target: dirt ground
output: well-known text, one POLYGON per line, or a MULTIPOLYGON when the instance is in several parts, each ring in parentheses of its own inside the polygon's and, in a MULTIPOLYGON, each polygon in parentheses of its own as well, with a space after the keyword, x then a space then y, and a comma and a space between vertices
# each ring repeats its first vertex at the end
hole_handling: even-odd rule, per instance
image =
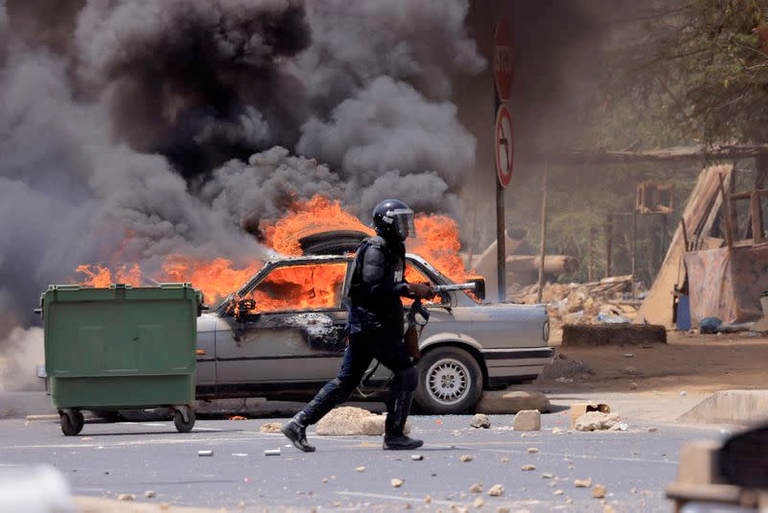
POLYGON ((690 334, 686 332, 668 331, 668 344, 585 347, 561 347, 557 333, 551 342, 558 354, 554 364, 548 368, 534 385, 552 392, 589 391, 624 392, 646 392, 651 391, 672 393, 707 394, 730 389, 768 389, 768 337, 747 333, 711 335, 690 334))

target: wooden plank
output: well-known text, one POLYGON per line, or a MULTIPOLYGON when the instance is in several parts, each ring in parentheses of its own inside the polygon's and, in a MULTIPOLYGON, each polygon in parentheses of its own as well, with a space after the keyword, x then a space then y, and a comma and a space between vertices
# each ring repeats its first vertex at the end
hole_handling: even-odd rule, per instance
POLYGON ((729 197, 725 191, 724 178, 722 174, 718 174, 721 195, 725 206, 725 218, 726 220, 725 225, 726 245, 732 248, 735 241, 734 233, 735 233, 734 221, 730 207, 733 203, 729 201, 729 197))
MULTIPOLYGON (((678 226, 672 238, 665 258, 645 301, 639 310, 634 322, 641 323, 645 321, 670 327, 672 326, 673 288, 682 281, 682 265, 681 260, 684 253, 684 242, 681 226, 678 226)), ((721 165, 707 168, 702 171, 685 207, 683 215, 690 237, 701 237, 708 236, 721 204, 718 175, 723 172, 729 181, 733 165, 721 165)))
POLYGON ((764 230, 762 216, 762 210, 760 201, 760 197, 756 189, 752 194, 750 200, 750 209, 752 228, 752 233, 754 241, 756 244, 764 241, 764 230))

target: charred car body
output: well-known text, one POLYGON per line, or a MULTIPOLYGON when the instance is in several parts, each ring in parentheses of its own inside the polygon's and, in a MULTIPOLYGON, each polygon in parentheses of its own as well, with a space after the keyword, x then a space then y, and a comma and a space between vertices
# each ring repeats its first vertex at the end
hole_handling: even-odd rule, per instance
MULTIPOLYGON (((274 259, 266 263, 241 289, 227 297, 215 311, 203 314, 198 320, 197 361, 197 395, 199 399, 263 396, 269 398, 308 399, 321 386, 336 375, 345 347, 347 313, 342 300, 346 296, 352 255, 320 255, 274 259)), ((418 364, 419 385, 414 397, 422 410, 431 413, 458 413, 472 409, 485 389, 502 388, 511 384, 535 379, 546 365, 552 362, 554 350, 548 346, 548 319, 544 305, 493 304, 484 306, 463 291, 444 292, 427 306, 431 318, 419 341, 422 357, 418 364)), ((408 254, 406 279, 440 285, 451 284, 450 280, 419 256, 408 254)), ((375 397, 390 377, 390 371, 374 362, 357 392, 358 398, 375 397)))

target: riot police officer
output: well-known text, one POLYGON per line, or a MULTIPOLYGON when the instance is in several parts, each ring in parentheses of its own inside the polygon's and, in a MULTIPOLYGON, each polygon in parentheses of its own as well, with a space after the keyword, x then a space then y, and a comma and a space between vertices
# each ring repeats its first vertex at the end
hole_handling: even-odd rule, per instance
POLYGON ((410 450, 420 447, 424 442, 406 436, 403 431, 411 405, 413 392, 417 385, 417 375, 412 358, 407 354, 403 339, 404 331, 402 296, 425 299, 434 296, 431 286, 423 283, 409 284, 404 280, 405 262, 404 240, 415 232, 413 211, 402 201, 391 199, 380 202, 373 211, 373 225, 377 235, 363 241, 355 256, 347 301, 349 312, 348 329, 349 341, 338 376, 326 384, 309 404, 282 427, 282 431, 298 449, 307 452, 316 450, 306 440, 306 427, 317 422, 332 409, 346 400, 361 381, 374 357, 394 373, 389 386, 391 394, 388 401, 383 448, 389 450, 410 450))

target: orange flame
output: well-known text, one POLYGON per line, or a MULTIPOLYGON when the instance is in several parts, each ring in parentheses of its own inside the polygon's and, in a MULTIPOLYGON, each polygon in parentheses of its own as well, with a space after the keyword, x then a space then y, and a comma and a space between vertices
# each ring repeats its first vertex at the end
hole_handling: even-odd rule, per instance
MULTIPOLYGON (((286 267, 274 270, 249 298, 256 300, 258 311, 315 310, 340 307, 340 295, 346 268, 344 264, 329 264, 325 263, 286 267)), ((343 210, 339 202, 317 195, 307 201, 293 204, 288 214, 274 224, 261 226, 267 244, 284 255, 302 255, 299 239, 317 233, 340 230, 353 230, 373 235, 373 231, 352 214, 343 210)), ((227 258, 216 258, 209 261, 174 253, 166 258, 161 271, 150 277, 155 282, 190 282, 204 293, 207 300, 214 302, 239 289, 261 266, 261 262, 256 262, 239 269, 227 258)), ((418 237, 407 242, 408 250, 423 257, 448 278, 458 282, 471 278, 472 274, 466 270, 459 254, 460 244, 458 225, 455 220, 443 215, 417 215, 415 222, 418 237)), ((144 280, 141 268, 135 265, 81 265, 75 271, 86 275, 80 282, 85 286, 106 287, 115 282, 141 286, 144 280)), ((411 282, 423 282, 426 278, 410 267, 406 271, 406 279, 411 282)))
POLYGON ((302 251, 299 240, 306 236, 328 231, 343 230, 354 230, 373 235, 373 230, 363 224, 358 218, 342 209, 339 201, 329 199, 320 195, 316 195, 306 202, 297 202, 292 205, 289 213, 273 225, 266 225, 262 227, 265 237, 265 243, 283 255, 302 256, 302 251))

